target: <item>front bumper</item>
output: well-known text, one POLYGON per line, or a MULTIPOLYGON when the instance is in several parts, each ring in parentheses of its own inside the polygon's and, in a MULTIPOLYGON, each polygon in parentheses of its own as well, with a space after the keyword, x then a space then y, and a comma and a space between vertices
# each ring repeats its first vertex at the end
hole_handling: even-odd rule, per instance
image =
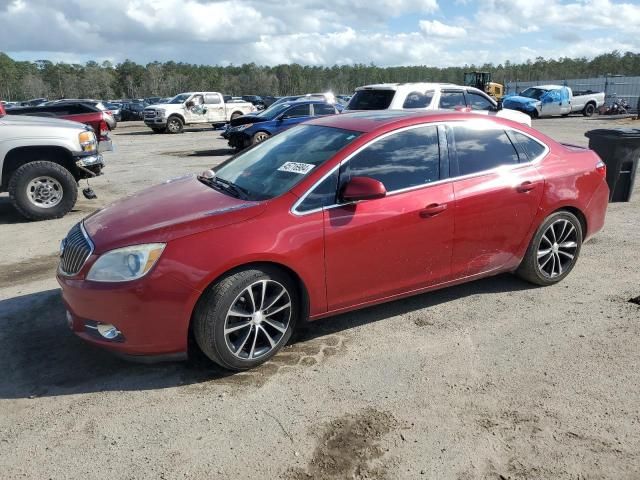
POLYGON ((159 118, 144 118, 144 123, 148 126, 153 127, 158 126, 162 126, 166 125, 167 121, 167 119, 163 117, 159 118))
POLYGON ((99 347, 113 351, 121 355, 134 356, 168 356, 173 359, 182 356, 187 352, 189 325, 192 311, 191 307, 198 296, 198 292, 176 281, 166 274, 157 274, 136 281, 117 283, 92 282, 73 277, 67 277, 58 273, 57 278, 62 290, 62 298, 67 309, 69 326, 74 333, 84 340, 99 347), (112 340, 101 337, 95 327, 100 324, 114 325, 121 335, 112 340))
POLYGON ((243 149, 251 145, 251 137, 243 131, 237 132, 228 132, 227 137, 229 146, 236 149, 243 149))

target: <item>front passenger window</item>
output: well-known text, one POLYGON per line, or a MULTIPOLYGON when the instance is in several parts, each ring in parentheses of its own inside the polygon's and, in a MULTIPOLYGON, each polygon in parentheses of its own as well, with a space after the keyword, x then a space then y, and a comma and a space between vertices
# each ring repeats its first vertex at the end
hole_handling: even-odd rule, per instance
POLYGON ((392 134, 372 144, 354 156, 341 167, 340 180, 341 186, 352 177, 361 176, 373 178, 382 182, 389 193, 394 191, 430 183, 438 180, 440 176, 440 165, 438 134, 435 126, 424 126, 392 134))

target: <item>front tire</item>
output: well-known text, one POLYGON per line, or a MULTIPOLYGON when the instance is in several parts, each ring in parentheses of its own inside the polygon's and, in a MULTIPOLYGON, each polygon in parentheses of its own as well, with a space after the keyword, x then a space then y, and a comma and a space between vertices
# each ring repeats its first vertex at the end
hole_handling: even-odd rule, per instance
POLYGON ((259 131, 254 134, 252 138, 252 145, 255 145, 264 141, 268 139, 271 135, 268 133, 263 131, 259 131))
POLYGON ((289 340, 300 313, 300 304, 298 292, 295 284, 288 275, 277 269, 268 267, 262 267, 243 270, 226 276, 210 287, 198 303, 194 316, 193 333, 199 347, 207 357, 224 368, 237 371, 247 370, 265 362, 275 355, 289 340))
POLYGON ((173 116, 168 118, 166 129, 167 132, 173 134, 177 134, 182 132, 183 130, 184 123, 183 122, 180 118, 176 116, 173 116))
POLYGON ((11 201, 15 208, 26 218, 30 220, 46 220, 64 217, 74 206, 77 199, 77 182, 67 169, 56 163, 48 161, 35 161, 23 165, 14 172, 9 182, 8 189, 11 201))
POLYGON ((567 211, 559 211, 549 216, 540 226, 536 232, 519 267, 516 272, 518 276, 531 283, 542 286, 552 285, 561 281, 569 274, 575 265, 580 253, 583 237, 582 225, 575 215, 567 211))

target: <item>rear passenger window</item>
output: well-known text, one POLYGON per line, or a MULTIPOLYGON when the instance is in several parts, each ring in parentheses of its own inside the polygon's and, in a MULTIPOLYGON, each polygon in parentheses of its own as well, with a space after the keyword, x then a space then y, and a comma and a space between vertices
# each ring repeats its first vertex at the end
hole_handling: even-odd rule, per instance
POLYGON ((504 131, 495 129, 479 129, 460 126, 452 126, 459 175, 466 175, 491 169, 503 165, 517 164, 519 159, 515 148, 504 131))
POLYGON ((468 106, 473 110, 490 111, 494 109, 494 106, 490 100, 479 94, 471 92, 467 92, 468 106))
POLYGON ((313 104, 314 111, 314 115, 318 116, 327 115, 331 115, 336 114, 335 109, 332 105, 324 104, 313 104))
POLYGON ((434 92, 432 91, 426 92, 424 93, 416 91, 408 94, 403 105, 403 108, 408 109, 427 108, 430 104, 433 97, 434 92))
POLYGON ((527 156, 529 161, 533 160, 543 154, 546 148, 545 146, 533 139, 519 132, 513 131, 510 134, 525 152, 527 156))
POLYGON ((466 103, 463 91, 443 91, 441 94, 439 108, 444 109, 453 109, 459 106, 466 107, 466 103))
POLYGON ((392 134, 374 143, 357 154, 341 167, 340 181, 342 185, 352 177, 361 176, 371 177, 382 182, 388 192, 421 185, 439 180, 439 147, 437 130, 435 126, 426 126, 403 131, 398 133, 392 134))
POLYGON ((338 180, 338 171, 337 169, 325 179, 306 196, 304 200, 300 203, 296 209, 299 212, 305 212, 336 204, 336 199, 338 180))

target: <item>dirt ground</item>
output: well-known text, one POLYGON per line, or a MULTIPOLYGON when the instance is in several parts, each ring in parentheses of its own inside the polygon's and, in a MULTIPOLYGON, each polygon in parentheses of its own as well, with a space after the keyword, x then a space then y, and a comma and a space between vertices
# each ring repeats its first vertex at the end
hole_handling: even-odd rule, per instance
MULTIPOLYGON (((80 341, 69 332, 54 275, 59 242, 74 223, 111 200, 184 173, 198 172, 227 158, 229 152, 218 131, 194 129, 180 135, 153 135, 142 126, 122 124, 113 134, 117 150, 107 155, 105 175, 91 182, 100 199, 79 201, 76 211, 61 220, 25 223, 13 210, 5 194, 0 201, 0 478, 59 479, 91 478, 108 479, 367 479, 639 479, 640 467, 640 306, 628 300, 640 296, 640 196, 638 186, 632 203, 610 205, 605 230, 583 248, 577 267, 562 284, 538 289, 507 274, 316 322, 303 329, 298 340, 267 364, 249 373, 229 375, 201 358, 182 363, 142 365, 121 361, 80 341)), ((585 131, 619 124, 610 120, 571 117, 536 121, 533 126, 559 140, 586 145, 585 131)))

